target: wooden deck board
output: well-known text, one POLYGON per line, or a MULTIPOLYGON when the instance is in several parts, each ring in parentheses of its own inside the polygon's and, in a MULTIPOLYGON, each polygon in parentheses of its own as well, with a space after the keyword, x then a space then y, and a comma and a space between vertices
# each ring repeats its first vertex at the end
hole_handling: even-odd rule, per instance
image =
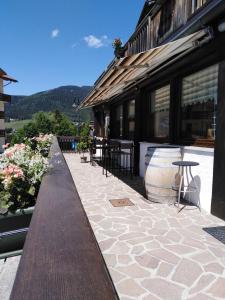
POLYGON ((118 298, 102 256, 83 208, 69 170, 56 141, 52 147, 52 163, 54 167, 51 171, 43 180, 32 220, 14 285, 11 295, 11 300, 19 299, 28 300, 62 299, 107 300, 118 298))

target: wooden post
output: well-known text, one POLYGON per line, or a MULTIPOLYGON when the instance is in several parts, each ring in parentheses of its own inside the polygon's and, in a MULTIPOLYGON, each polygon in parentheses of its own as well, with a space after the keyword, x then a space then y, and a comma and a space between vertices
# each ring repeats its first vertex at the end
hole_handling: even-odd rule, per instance
POLYGON ((225 157, 225 120, 224 115, 225 117, 225 91, 224 87, 225 73, 225 60, 220 65, 219 71, 218 96, 217 112, 216 123, 216 136, 214 158, 213 184, 212 199, 211 210, 212 214, 216 215, 216 216, 225 220, 225 165, 224 161, 225 157))

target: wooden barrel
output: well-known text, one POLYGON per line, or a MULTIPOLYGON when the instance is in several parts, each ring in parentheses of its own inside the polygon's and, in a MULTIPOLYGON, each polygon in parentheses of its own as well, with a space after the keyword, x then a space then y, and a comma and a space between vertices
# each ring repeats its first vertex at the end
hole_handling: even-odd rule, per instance
POLYGON ((145 176, 145 183, 146 193, 149 200, 154 202, 170 204, 176 202, 177 192, 171 189, 175 181, 175 176, 178 171, 178 167, 172 165, 172 162, 181 160, 181 149, 177 147, 163 146, 158 147, 148 147, 147 152, 145 158, 145 165, 146 169, 145 176))

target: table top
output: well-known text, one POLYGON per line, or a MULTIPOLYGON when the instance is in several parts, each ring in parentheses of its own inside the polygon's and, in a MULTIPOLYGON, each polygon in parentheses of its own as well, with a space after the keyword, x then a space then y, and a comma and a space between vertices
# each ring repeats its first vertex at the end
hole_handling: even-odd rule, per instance
POLYGON ((198 166, 199 164, 198 162, 190 161, 176 161, 171 164, 182 167, 193 166, 198 166))

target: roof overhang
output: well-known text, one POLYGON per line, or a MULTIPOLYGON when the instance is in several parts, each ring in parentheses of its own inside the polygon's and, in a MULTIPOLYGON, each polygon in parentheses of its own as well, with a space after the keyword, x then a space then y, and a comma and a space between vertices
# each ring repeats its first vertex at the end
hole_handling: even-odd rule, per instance
POLYGON ((19 82, 17 80, 10 76, 6 74, 0 74, 0 78, 6 81, 17 82, 19 82))
POLYGON ((163 68, 174 62, 183 56, 186 55, 202 45, 212 39, 211 31, 207 28, 177 40, 141 53, 125 57, 114 61, 110 66, 97 81, 95 86, 80 105, 79 108, 85 108, 95 106, 110 101, 114 98, 138 83, 151 76, 163 68))

